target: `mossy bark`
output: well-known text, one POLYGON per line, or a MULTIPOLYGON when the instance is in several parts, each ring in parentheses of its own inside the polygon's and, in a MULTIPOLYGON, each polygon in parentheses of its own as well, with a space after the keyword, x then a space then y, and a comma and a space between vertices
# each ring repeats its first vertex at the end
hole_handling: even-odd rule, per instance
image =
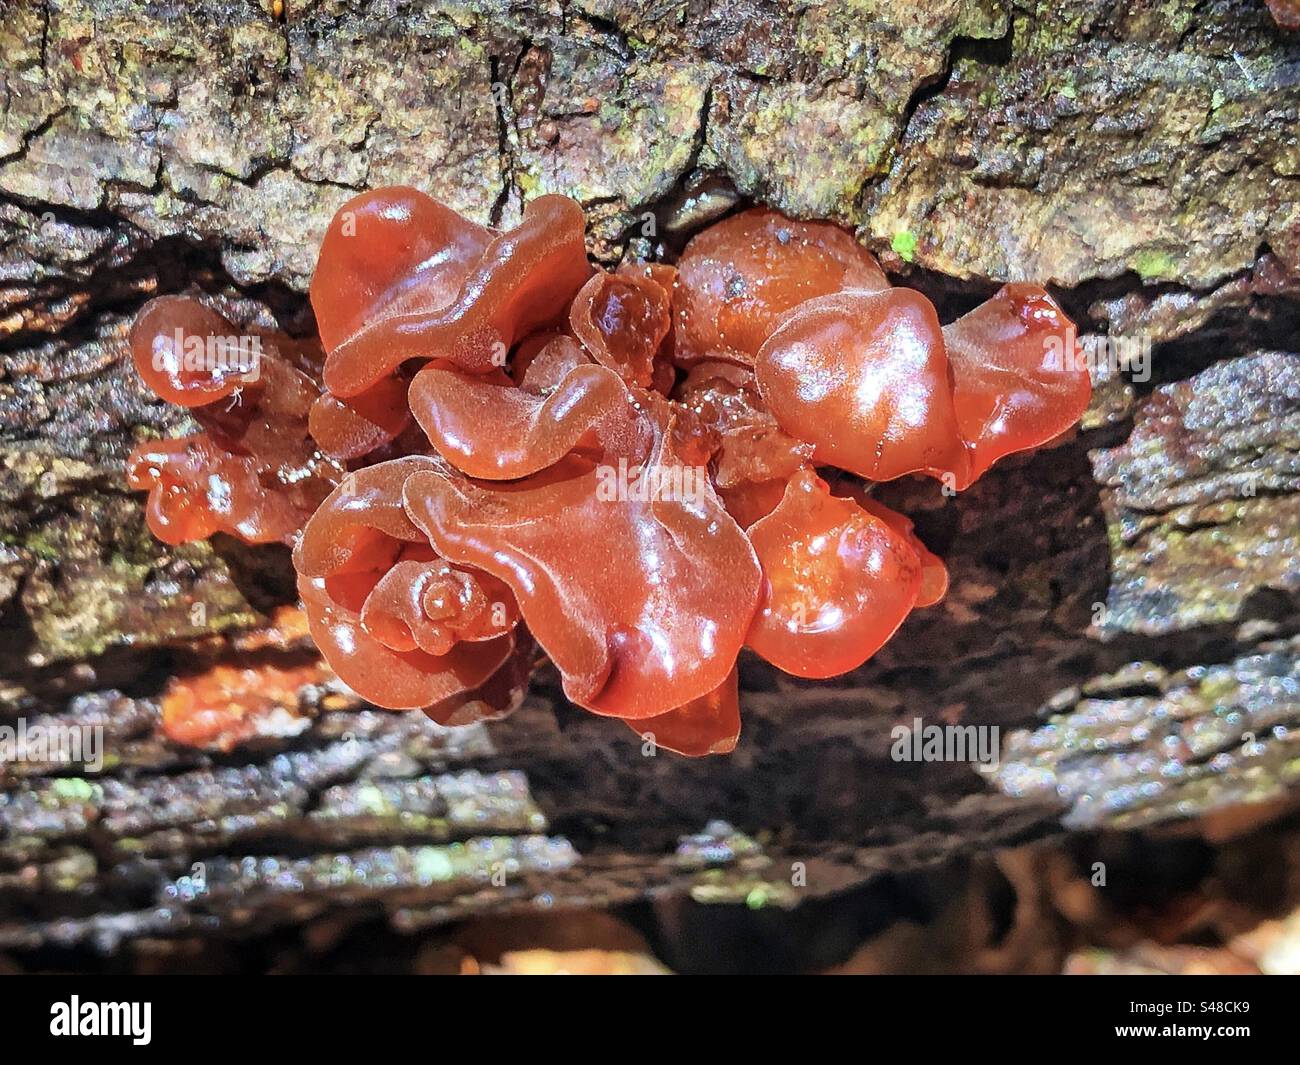
POLYGON ((282 20, 249 2, 0 1, 0 720, 103 725, 110 761, 97 776, 30 762, 0 766, 0 947, 268 925, 343 905, 386 909, 401 928, 478 910, 602 903, 668 890, 765 906, 834 892, 873 875, 1068 827, 1140 824, 1286 793, 1298 776, 1300 429, 1300 37, 1278 29, 1261 0, 826 2, 460 4, 287 2, 282 20), (243 319, 310 329, 305 289, 326 220, 356 190, 397 182, 419 186, 479 220, 509 223, 538 192, 564 191, 585 203, 595 258, 675 252, 693 229, 745 199, 845 223, 951 319, 1009 278, 1051 282, 1084 331, 1134 339, 1151 363, 1097 373, 1097 398, 1080 434, 1054 449, 1006 463, 957 499, 917 483, 887 489, 954 574, 948 601, 913 618, 878 659, 843 682, 798 685, 745 661, 744 736, 734 757, 699 762, 644 755, 631 731, 567 708, 543 679, 526 708, 508 722, 454 732, 304 694, 299 725, 213 755, 174 745, 159 732, 157 698, 170 676, 222 658, 292 595, 286 554, 220 542, 170 550, 149 537, 121 466, 136 438, 177 431, 183 419, 145 394, 125 358, 124 335, 135 309, 156 292, 203 292, 243 319), (897 763, 890 729, 915 719, 1001 728, 1002 769, 984 777, 965 763, 897 763))

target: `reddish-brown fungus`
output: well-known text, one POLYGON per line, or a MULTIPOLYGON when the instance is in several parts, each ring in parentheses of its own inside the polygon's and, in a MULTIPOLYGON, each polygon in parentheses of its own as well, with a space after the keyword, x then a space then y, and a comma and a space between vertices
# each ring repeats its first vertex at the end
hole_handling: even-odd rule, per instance
POLYGON ((435 459, 412 457, 382 463, 348 475, 307 524, 294 554, 301 594, 314 640, 343 681, 374 704, 395 709, 421 709, 465 696, 484 685, 517 652, 513 629, 519 613, 500 581, 447 563, 437 557, 402 508, 402 491, 407 479, 422 470, 442 468, 435 459))
MULTIPOLYGON (((539 395, 515 384, 503 371, 474 376, 447 365, 432 365, 418 373, 411 387, 411 403, 416 417, 432 444, 444 458, 468 476, 489 479, 518 479, 552 466, 579 445, 616 447, 616 442, 633 439, 637 434, 637 414, 626 386, 614 371, 589 362, 571 367, 546 395, 539 395)), ((534 364, 539 376, 544 368, 534 364)))
POLYGON ((698 416, 701 425, 717 435, 717 453, 715 463, 715 479, 719 489, 730 489, 747 482, 784 481, 813 458, 814 446, 785 433, 762 401, 752 371, 745 367, 721 362, 704 362, 693 367, 678 387, 673 397, 698 416))
POLYGON ((921 564, 909 541, 889 524, 847 499, 834 497, 821 479, 807 470, 790 481, 778 507, 747 530, 765 576, 763 598, 746 643, 769 662, 798 677, 819 678, 835 676, 860 666, 891 637, 916 603, 921 584, 921 564))
POLYGON ((127 481, 133 488, 150 491, 146 512, 152 532, 167 543, 178 544, 225 531, 249 542, 288 541, 345 471, 333 459, 322 453, 308 431, 309 414, 321 391, 309 374, 311 361, 297 340, 263 330, 242 330, 192 297, 160 297, 146 305, 132 328, 131 350, 140 375, 161 396, 187 407, 205 431, 189 438, 141 443, 127 462, 127 481))
POLYGON ((445 558, 498 576, 513 588, 528 628, 562 674, 569 698, 599 713, 630 718, 650 717, 709 693, 727 677, 742 643, 758 596, 759 570, 748 540, 722 507, 700 469, 684 465, 670 447, 666 429, 644 467, 596 465, 574 458, 564 460, 534 480, 489 487, 462 482, 441 472, 417 472, 406 481, 406 510, 445 558))
POLYGON ((643 388, 651 388, 655 374, 655 358, 671 326, 671 293, 651 277, 630 273, 613 274, 602 271, 592 276, 575 297, 569 313, 569 323, 574 335, 598 363, 615 371, 628 383, 643 388))
POLYGON ((752 363, 760 348, 788 312, 811 298, 850 289, 871 292, 888 288, 888 282, 873 256, 841 229, 828 223, 796 221, 764 208, 755 208, 722 220, 691 239, 679 262, 675 304, 677 315, 676 356, 684 366, 706 358, 752 363))
POLYGON ((789 315, 759 351, 756 372, 760 392, 781 425, 792 436, 815 444, 817 463, 835 465, 872 480, 890 480, 909 473, 924 472, 960 486, 968 481, 969 458, 959 437, 942 331, 932 304, 919 293, 900 287, 874 293, 844 292, 809 300, 789 315))
POLYGON ((970 454, 969 480, 956 486, 962 489, 1001 457, 1047 443, 1074 425, 1087 408, 1091 394, 1090 376, 1075 337, 1074 326, 1044 289, 1028 284, 1005 285, 996 295, 942 330, 953 377, 953 398, 959 431, 970 454))
POLYGON ((430 209, 413 190, 404 190, 399 204, 388 203, 390 190, 364 194, 344 207, 330 225, 312 287, 313 307, 335 321, 321 335, 328 355, 324 371, 325 385, 338 397, 362 393, 409 359, 444 359, 472 372, 483 373, 503 366, 510 347, 534 330, 560 319, 592 271, 585 257, 583 213, 574 202, 560 196, 543 196, 529 203, 519 227, 506 233, 491 233, 485 244, 482 228, 449 221, 447 208, 430 209), (366 277, 366 269, 378 259, 386 263, 376 280, 366 277))
POLYGON ((411 188, 358 195, 331 222, 310 291, 324 349, 265 330, 240 330, 195 299, 165 296, 145 307, 132 334, 132 354, 143 378, 161 397, 189 408, 204 432, 187 439, 141 444, 127 466, 131 485, 149 489, 149 524, 173 544, 225 531, 251 541, 291 541, 308 628, 330 666, 366 700, 455 726, 502 715, 518 704, 541 653, 551 659, 571 700, 599 714, 619 717, 658 746, 692 756, 731 751, 740 733, 736 661, 743 644, 798 677, 829 677, 859 666, 886 642, 914 606, 936 604, 947 590, 947 569, 918 539, 909 519, 877 503, 864 483, 924 472, 962 489, 1002 456, 1051 442, 1080 417, 1090 392, 1069 321, 1042 288, 1014 284, 945 329, 920 293, 890 287, 874 258, 841 229, 756 209, 730 217, 693 238, 676 267, 642 263, 594 273, 585 258, 581 209, 559 196, 537 198, 509 233, 478 226, 411 188), (255 367, 228 357, 248 345, 260 354, 255 367))
POLYGON ((735 749, 741 730, 737 669, 733 669, 718 688, 679 707, 652 717, 626 721, 627 725, 652 744, 691 757, 729 753, 735 749))

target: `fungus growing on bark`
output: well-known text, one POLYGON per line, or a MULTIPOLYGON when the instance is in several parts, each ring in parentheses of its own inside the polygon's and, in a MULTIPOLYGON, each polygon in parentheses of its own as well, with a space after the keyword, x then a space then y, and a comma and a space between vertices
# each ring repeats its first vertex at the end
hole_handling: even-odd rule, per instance
POLYGON ((299 590, 315 643, 342 680, 375 706, 423 710, 444 725, 505 714, 520 700, 540 654, 552 661, 570 700, 689 756, 731 751, 741 731, 736 666, 742 646, 798 677, 831 677, 860 666, 890 638, 912 609, 941 601, 949 576, 906 519, 872 498, 869 483, 922 472, 963 489, 1005 455, 1048 443, 1078 421, 1091 395, 1087 371, 1061 358, 1074 328, 1044 289, 1016 283, 946 327, 922 294, 890 285, 874 258, 841 229, 754 208, 721 221, 692 239, 676 267, 642 263, 595 271, 585 258, 581 209, 558 195, 533 200, 513 231, 480 227, 413 189, 395 187, 355 196, 330 223, 311 288, 321 344, 235 326, 193 298, 162 296, 143 309, 131 337, 142 378, 160 397, 188 408, 204 431, 183 440, 141 443, 127 466, 131 486, 148 490, 150 528, 173 544, 226 532, 246 540, 292 542, 299 590), (223 340, 256 361, 219 360, 223 340))

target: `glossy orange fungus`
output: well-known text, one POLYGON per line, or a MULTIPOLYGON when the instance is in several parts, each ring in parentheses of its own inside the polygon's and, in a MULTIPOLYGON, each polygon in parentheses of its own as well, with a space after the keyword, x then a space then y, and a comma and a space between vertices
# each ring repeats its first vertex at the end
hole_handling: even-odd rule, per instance
POLYGON ((191 409, 201 434, 138 446, 127 468, 132 487, 149 490, 148 521, 158 537, 175 544, 220 533, 293 545, 300 593, 315 642, 339 676, 365 698, 387 709, 422 709, 446 725, 507 713, 518 700, 541 653, 555 665, 570 700, 691 756, 733 750, 740 730, 735 661, 744 646, 796 677, 825 678, 857 668, 889 639, 913 608, 939 602, 948 586, 945 566, 918 541, 910 521, 871 498, 868 484, 919 472, 963 489, 1003 456, 1045 444, 1077 422, 1091 395, 1086 369, 1068 364, 1072 325, 1044 289, 1015 283, 947 327, 919 292, 891 286, 873 257, 842 230, 753 208, 698 234, 677 262, 594 270, 585 255, 583 214, 573 201, 548 195, 531 202, 517 228, 500 232, 472 223, 412 188, 385 188, 353 198, 330 223, 310 291, 321 343, 235 326, 193 298, 162 296, 143 309, 130 338, 137 369, 157 395, 191 409))

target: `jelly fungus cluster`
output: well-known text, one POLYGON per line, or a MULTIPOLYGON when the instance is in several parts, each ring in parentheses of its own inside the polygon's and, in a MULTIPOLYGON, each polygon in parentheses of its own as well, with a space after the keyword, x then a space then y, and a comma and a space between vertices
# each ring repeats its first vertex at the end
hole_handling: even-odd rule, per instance
POLYGON ((920 293, 890 285, 874 258, 841 229, 754 208, 720 221, 691 240, 676 266, 640 263, 605 272, 588 264, 581 208, 563 196, 538 197, 509 232, 480 227, 414 189, 395 187, 358 195, 332 219, 310 289, 321 343, 253 330, 258 366, 212 357, 239 329, 193 298, 161 296, 141 311, 130 340, 141 376, 160 397, 190 409, 202 433, 138 446, 127 467, 131 486, 149 491, 148 522, 159 539, 175 544, 225 532, 248 541, 290 543, 313 639, 342 680, 378 707, 422 710, 444 725, 500 716, 518 703, 542 652, 554 665, 572 702, 653 735, 655 744, 692 756, 733 750, 740 730, 736 662, 743 646, 796 677, 827 678, 858 667, 889 639, 912 609, 938 603, 948 586, 945 566, 915 536, 911 522, 871 498, 869 484, 919 472, 964 489, 1002 456, 1045 444, 1076 423, 1090 399, 1088 371, 1061 359, 1073 327, 1044 289, 1015 283, 947 327, 920 293))

